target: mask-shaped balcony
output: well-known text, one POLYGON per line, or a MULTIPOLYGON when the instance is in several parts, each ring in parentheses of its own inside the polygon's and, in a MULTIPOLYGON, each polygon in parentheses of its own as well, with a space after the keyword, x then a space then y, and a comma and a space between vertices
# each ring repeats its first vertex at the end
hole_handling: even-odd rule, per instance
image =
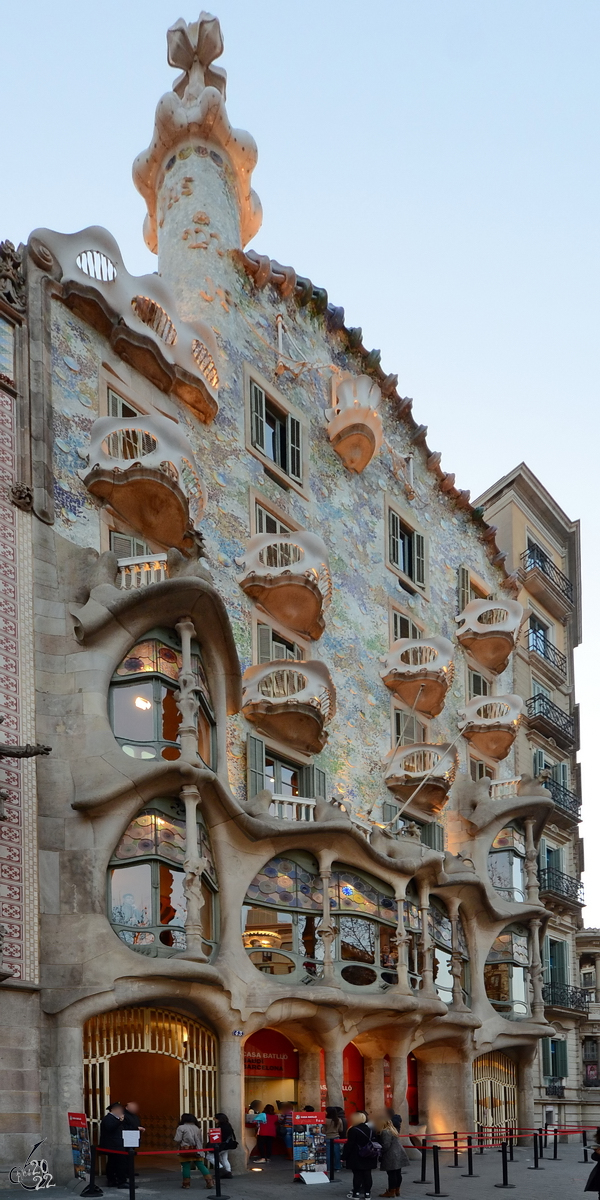
POLYGON ((381 418, 377 410, 381 395, 380 389, 368 375, 355 376, 348 375, 337 385, 334 408, 327 410, 328 423, 327 430, 330 442, 347 469, 355 473, 361 473, 381 447, 383 436, 381 418))
POLYGON ((523 608, 518 602, 507 599, 500 602, 489 600, 472 600, 456 620, 462 623, 457 632, 457 638, 461 646, 482 666, 495 674, 501 674, 506 668, 509 657, 516 644, 523 615, 523 608))
POLYGON ((382 661, 385 665, 380 674, 386 686, 400 698, 410 708, 431 718, 435 717, 442 711, 447 691, 454 677, 453 648, 449 640, 441 637, 418 639, 399 639, 382 661))
POLYGON ((175 547, 188 554, 193 546, 192 528, 202 515, 205 503, 205 495, 191 448, 181 428, 172 421, 155 414, 151 416, 140 414, 136 417, 120 418, 109 416, 96 419, 90 434, 89 465, 79 473, 89 491, 103 501, 131 527, 148 539, 168 548, 175 547))
POLYGON ((387 754, 383 761, 385 767, 384 780, 388 788, 403 801, 410 801, 406 810, 408 815, 427 820, 442 809, 448 792, 455 778, 457 766, 455 752, 449 748, 449 743, 437 744, 420 743, 412 745, 398 745, 387 754))
POLYGON ((492 697, 476 697, 468 702, 461 711, 463 717, 457 724, 463 735, 481 754, 498 761, 506 757, 515 739, 520 721, 523 703, 519 696, 511 694, 492 697))
POLYGON ((326 726, 335 713, 335 689, 327 667, 319 660, 302 661, 292 666, 285 666, 279 660, 247 668, 243 679, 242 713, 265 736, 275 738, 294 749, 309 753, 319 753, 327 740, 326 726))
POLYGON ((238 582, 246 594, 261 608, 289 630, 315 640, 321 637, 325 626, 323 614, 330 602, 332 593, 332 582, 328 562, 327 550, 322 540, 312 533, 293 531, 284 535, 260 534, 249 540, 244 557, 235 561, 244 571, 238 582))

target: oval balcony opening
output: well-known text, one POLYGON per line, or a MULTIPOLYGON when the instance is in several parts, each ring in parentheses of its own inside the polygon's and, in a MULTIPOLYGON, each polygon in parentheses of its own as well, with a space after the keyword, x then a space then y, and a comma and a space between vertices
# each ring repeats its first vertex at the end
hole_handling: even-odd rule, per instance
POLYGON ((409 708, 433 718, 442 711, 447 693, 454 676, 453 648, 448 639, 438 636, 429 638, 398 639, 387 654, 380 660, 385 664, 380 676, 388 688, 398 696, 409 708))
POLYGON ((483 719, 493 721, 501 719, 507 716, 510 712, 510 706, 501 702, 488 702, 477 708, 477 714, 483 719))
POLYGON ((155 451, 158 444, 157 440, 153 435, 142 429, 120 429, 109 435, 102 443, 101 448, 109 457, 119 460, 138 461, 155 451))
POLYGON ((506 609, 498 608, 488 608, 477 617, 478 623, 484 625, 491 625, 500 624, 508 620, 509 614, 506 609))
POLYGON ((435 661, 438 657, 438 652, 433 646, 425 644, 421 646, 414 646, 406 649, 400 655, 401 661, 412 666, 416 666, 427 665, 435 661))
POLYGON ((177 334, 175 326, 166 311, 155 301, 148 297, 137 295, 131 301, 132 308, 136 316, 147 326, 167 345, 174 345, 177 339, 177 334))
POLYGON ((520 721, 523 704, 520 697, 506 694, 496 698, 484 699, 478 697, 471 700, 464 706, 459 724, 463 737, 467 740, 485 756, 498 760, 505 758, 514 742, 520 721))
POLYGON ((320 538, 308 532, 280 529, 280 536, 270 533, 258 534, 249 541, 244 556, 235 561, 244 571, 237 581, 249 598, 288 630, 314 640, 320 639, 325 627, 324 613, 331 601, 332 583, 326 547, 320 538))
POLYGON ((304 557, 304 552, 300 546, 294 543, 288 542, 275 542, 270 545, 265 547, 260 551, 258 556, 260 564, 269 567, 286 567, 301 561, 304 557))
POLYGON ((448 792, 455 778, 457 766, 455 752, 446 744, 398 745, 384 759, 385 783, 392 792, 403 800, 409 800, 407 815, 427 821, 443 807, 448 792), (415 793, 414 808, 411 798, 415 793))
POLYGON ((302 750, 306 753, 319 753, 328 738, 324 727, 335 714, 335 689, 327 667, 320 661, 302 660, 302 671, 280 666, 276 660, 248 668, 244 674, 242 708, 243 716, 268 737, 275 737, 292 749, 302 750))
POLYGON ((307 680, 305 676, 296 671, 288 669, 283 669, 272 672, 259 686, 260 694, 273 699, 280 698, 287 698, 295 695, 307 688, 307 680))
POLYGON ((471 600, 457 618, 459 625, 457 632, 457 639, 461 645, 479 664, 495 674, 501 674, 507 667, 509 658, 515 647, 523 616, 523 608, 517 601, 506 600, 501 606, 490 600, 471 600))
POLYGON ((113 282, 116 278, 117 272, 116 266, 108 256, 100 251, 90 249, 80 253, 76 259, 77 267, 86 275, 90 278, 100 282, 109 283, 113 282))

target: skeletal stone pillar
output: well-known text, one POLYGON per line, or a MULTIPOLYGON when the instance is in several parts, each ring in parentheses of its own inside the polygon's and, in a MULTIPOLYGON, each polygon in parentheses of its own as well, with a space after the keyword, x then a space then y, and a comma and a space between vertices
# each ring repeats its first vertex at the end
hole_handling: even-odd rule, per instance
POLYGON ((532 1015, 535 1020, 544 1021, 543 978, 543 970, 540 952, 540 930, 541 922, 539 918, 533 918, 530 923, 530 978, 533 992, 532 1007, 532 1015))
POLYGON ((299 1059, 298 1106, 301 1111, 310 1103, 316 1110, 320 1110, 321 1106, 320 1050, 300 1051, 299 1059))
POLYGON ((208 959, 203 947, 202 912, 204 901, 202 890, 202 874, 208 865, 206 858, 199 855, 197 827, 197 807, 199 800, 199 793, 196 785, 186 785, 181 790, 180 795, 185 805, 186 819, 186 852, 184 862, 184 875, 183 889, 186 900, 186 949, 182 957, 202 962, 208 959))

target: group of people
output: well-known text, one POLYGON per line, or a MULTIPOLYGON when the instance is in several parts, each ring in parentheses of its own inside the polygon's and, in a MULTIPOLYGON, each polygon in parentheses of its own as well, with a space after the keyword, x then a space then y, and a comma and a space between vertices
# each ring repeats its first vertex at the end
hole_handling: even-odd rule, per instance
POLYGON ((368 1120, 365 1112, 357 1112, 351 1115, 345 1144, 342 1151, 342 1160, 353 1174, 352 1191, 346 1194, 350 1200, 370 1200, 372 1184, 372 1171, 379 1165, 387 1174, 388 1182, 387 1189, 379 1195, 383 1197, 399 1197, 402 1179, 402 1167, 408 1165, 409 1159, 400 1139, 401 1117, 388 1108, 374 1120, 368 1120))
POLYGON ((124 1154, 123 1130, 137 1130, 144 1133, 144 1127, 140 1125, 139 1110, 139 1104, 134 1101, 130 1101, 125 1104, 121 1102, 114 1102, 110 1104, 100 1126, 100 1148, 108 1152, 106 1156, 107 1162, 106 1169, 107 1187, 127 1188, 128 1165, 127 1158, 124 1154))
MULTIPOLYGON (((106 1152, 106 1171, 107 1187, 125 1189, 128 1185, 128 1160, 124 1153, 123 1130, 136 1130, 145 1133, 145 1127, 140 1124, 139 1105, 132 1101, 125 1104, 117 1101, 110 1104, 101 1123, 99 1149, 106 1152)), ((214 1183, 211 1171, 206 1159, 207 1150, 196 1115, 189 1113, 182 1113, 173 1139, 180 1149, 179 1157, 182 1170, 182 1188, 191 1187, 191 1170, 197 1170, 204 1176, 206 1188, 212 1188, 214 1183)), ((232 1174, 228 1151, 237 1147, 237 1143, 232 1125, 225 1113, 216 1113, 214 1122, 221 1132, 221 1140, 219 1144, 219 1172, 222 1178, 231 1178, 232 1174)))

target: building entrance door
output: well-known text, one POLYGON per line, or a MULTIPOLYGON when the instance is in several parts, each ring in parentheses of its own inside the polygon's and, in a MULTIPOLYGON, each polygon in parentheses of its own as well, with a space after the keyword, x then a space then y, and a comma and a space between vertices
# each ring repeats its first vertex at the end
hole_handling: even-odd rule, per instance
POLYGON ((516 1063, 506 1055, 500 1052, 491 1052, 480 1056, 473 1062, 473 1075, 475 1095, 476 1123, 479 1130, 504 1133, 507 1129, 517 1127, 517 1070, 516 1063))
POLYGON ((180 1113, 186 1111, 196 1114, 206 1139, 209 1120, 216 1112, 216 1038, 210 1030, 192 1018, 165 1009, 133 1007, 92 1017, 84 1026, 84 1088, 86 1113, 90 1121, 94 1144, 98 1144, 99 1124, 110 1102, 136 1100, 140 1105, 141 1124, 145 1127, 142 1144, 144 1149, 171 1149, 180 1113))

